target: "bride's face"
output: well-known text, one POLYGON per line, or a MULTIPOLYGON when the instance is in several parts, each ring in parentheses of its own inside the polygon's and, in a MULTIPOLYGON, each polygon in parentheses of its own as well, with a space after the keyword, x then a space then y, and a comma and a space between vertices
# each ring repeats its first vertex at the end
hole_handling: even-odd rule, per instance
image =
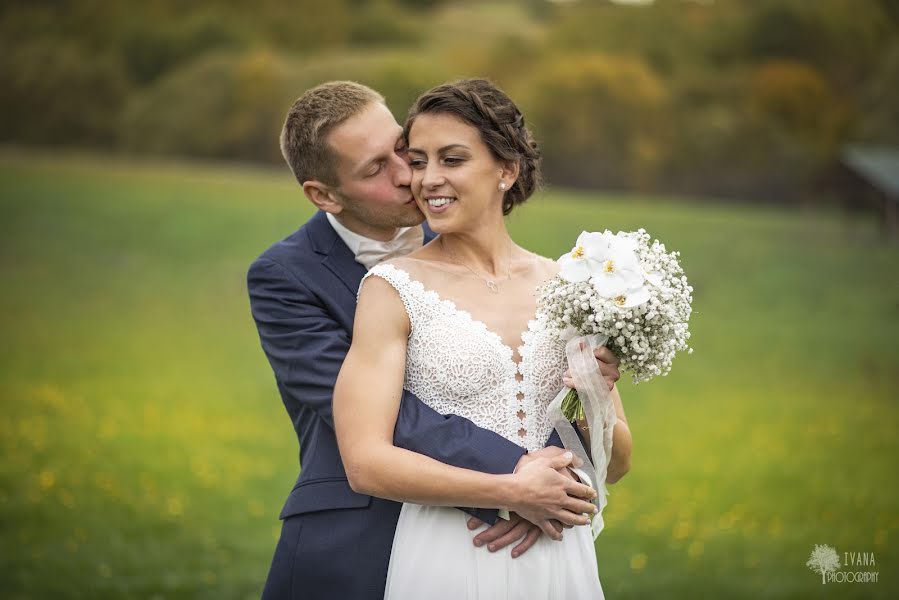
POLYGON ((502 213, 502 193, 498 188, 504 172, 502 163, 495 158, 481 138, 478 130, 455 116, 448 114, 423 114, 416 117, 409 134, 408 156, 412 170, 411 188, 417 203, 435 232, 444 233, 470 230, 488 215, 494 218, 502 213))

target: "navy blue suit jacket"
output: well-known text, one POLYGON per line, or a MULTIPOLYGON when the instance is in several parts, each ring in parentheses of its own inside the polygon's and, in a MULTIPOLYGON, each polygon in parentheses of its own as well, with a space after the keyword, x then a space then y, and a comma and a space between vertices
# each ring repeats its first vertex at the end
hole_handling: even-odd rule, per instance
MULTIPOLYGON (((366 271, 331 226, 323 212, 316 213, 300 230, 266 250, 249 268, 248 285, 252 311, 264 350, 275 375, 276 383, 299 440, 302 471, 281 512, 284 523, 264 594, 266 598, 383 598, 390 551, 401 504, 356 493, 350 488, 337 446, 332 417, 332 392, 341 366, 350 347, 358 287, 366 271)), ((495 474, 511 473, 525 450, 496 433, 478 427, 464 417, 438 414, 409 392, 404 391, 394 433, 394 444, 457 467, 495 474)), ((497 510, 464 509, 488 523, 496 522, 497 510)), ((562 446, 556 434, 547 443, 562 446)), ((426 241, 434 236, 426 227, 426 241)))

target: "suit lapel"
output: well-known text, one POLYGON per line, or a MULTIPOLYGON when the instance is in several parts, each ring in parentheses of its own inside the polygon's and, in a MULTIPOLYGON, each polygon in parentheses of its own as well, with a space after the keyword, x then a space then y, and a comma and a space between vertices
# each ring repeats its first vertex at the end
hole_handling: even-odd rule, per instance
MULTIPOLYGON (((314 251, 322 256, 322 265, 329 270, 340 280, 350 293, 354 304, 361 280, 367 271, 365 267, 356 261, 355 257, 327 220, 324 212, 318 211, 309 222, 307 229, 314 251)), ((431 241, 436 235, 425 222, 422 226, 424 231, 424 243, 431 241)))
POLYGON ((360 282, 367 271, 365 267, 359 263, 355 261, 355 257, 343 241, 338 237, 330 253, 322 259, 322 264, 339 278, 351 293, 354 301, 358 292, 360 282))
POLYGON ((350 293, 354 305, 359 284, 366 271, 364 266, 356 262, 353 254, 329 223, 324 212, 318 211, 308 223, 307 230, 314 251, 322 257, 322 265, 332 273, 346 288, 350 293))

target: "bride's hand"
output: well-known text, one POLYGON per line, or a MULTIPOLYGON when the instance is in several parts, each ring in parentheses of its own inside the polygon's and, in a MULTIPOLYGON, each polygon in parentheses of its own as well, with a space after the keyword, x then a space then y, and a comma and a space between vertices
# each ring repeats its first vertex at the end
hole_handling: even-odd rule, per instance
MULTIPOLYGON (((620 378, 620 370, 619 372, 620 361, 608 347, 601 346, 594 349, 594 355, 597 361, 597 365, 601 375, 605 380, 611 392, 616 383, 620 378)), ((576 382, 572 379, 572 375, 570 369, 563 374, 563 384, 568 387, 574 388, 576 382)))
MULTIPOLYGON (((568 451, 564 448, 550 445, 538 450, 535 450, 522 455, 515 467, 513 473, 517 473, 524 465, 539 458, 552 458, 560 456, 568 451)), ((579 468, 582 462, 577 456, 573 456, 571 467, 579 468)), ((559 470, 559 472, 564 473, 568 467, 559 470)))
MULTIPOLYGON (((513 472, 517 473, 522 466, 527 463, 542 457, 551 458, 562 455, 563 453, 567 452, 564 448, 550 445, 538 450, 532 451, 525 454, 520 458, 513 472)), ((570 465, 558 470, 559 473, 577 482, 581 482, 581 479, 574 473, 573 468, 581 468, 583 461, 575 455, 570 465)), ((570 529, 573 525, 557 523, 559 531, 562 527, 570 529)))
POLYGON ((552 525, 551 520, 556 520, 565 525, 587 525, 590 519, 584 515, 595 513, 595 505, 588 501, 596 497, 595 490, 558 472, 572 463, 573 456, 569 451, 552 458, 541 457, 527 462, 512 476, 517 489, 514 497, 521 498, 510 506, 510 510, 515 512, 525 519, 535 524, 553 540, 562 540, 562 534, 552 525))

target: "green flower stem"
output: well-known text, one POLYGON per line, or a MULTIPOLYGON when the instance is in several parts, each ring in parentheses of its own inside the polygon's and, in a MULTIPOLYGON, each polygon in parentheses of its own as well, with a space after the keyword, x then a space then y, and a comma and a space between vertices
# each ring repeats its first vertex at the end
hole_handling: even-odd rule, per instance
POLYGON ((578 420, 583 420, 585 417, 583 406, 578 396, 576 389, 571 389, 561 403, 561 410, 564 416, 571 422, 578 420))

